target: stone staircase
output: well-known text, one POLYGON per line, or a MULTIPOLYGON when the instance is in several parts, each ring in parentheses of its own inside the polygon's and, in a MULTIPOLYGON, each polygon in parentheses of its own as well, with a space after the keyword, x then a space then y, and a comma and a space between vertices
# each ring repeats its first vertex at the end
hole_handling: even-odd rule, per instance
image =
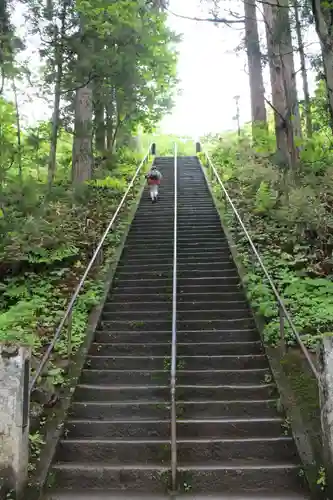
MULTIPOLYGON (((309 494, 301 486, 299 461, 293 440, 284 427, 284 417, 277 412, 277 396, 266 358, 215 208, 197 158, 178 158, 178 217, 177 418, 179 495, 195 500, 212 499, 309 499, 309 494)), ((173 257, 173 210, 174 180, 173 158, 158 158, 156 162, 164 177, 159 203, 153 205, 145 192, 131 227, 121 260, 78 386, 52 468, 53 489, 47 498, 56 500, 101 499, 166 499, 170 481, 170 375, 173 257)))

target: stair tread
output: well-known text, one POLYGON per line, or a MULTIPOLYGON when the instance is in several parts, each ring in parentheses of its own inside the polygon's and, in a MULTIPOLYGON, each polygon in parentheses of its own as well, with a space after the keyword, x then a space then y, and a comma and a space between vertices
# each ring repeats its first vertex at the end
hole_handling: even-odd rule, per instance
MULTIPOLYGON (((277 462, 266 461, 261 459, 257 461, 253 460, 250 465, 242 460, 238 461, 236 460, 231 464, 228 462, 217 464, 198 464, 194 465, 190 464, 187 465, 183 464, 178 467, 179 471, 186 470, 199 470, 203 471, 208 470, 231 470, 246 469, 250 470, 263 469, 273 469, 288 468, 295 469, 299 468, 299 464, 297 462, 293 462, 275 461, 277 462)), ((99 469, 104 470, 153 470, 166 471, 171 468, 157 464, 142 464, 138 463, 128 464, 105 464, 104 462, 91 464, 87 464, 86 462, 58 462, 53 464, 53 468, 64 468, 70 470, 74 470, 79 468, 87 471, 99 469)))
MULTIPOLYGON (((223 360, 224 358, 229 359, 236 359, 255 358, 262 359, 267 357, 263 354, 234 354, 230 355, 226 354, 218 355, 203 355, 185 355, 177 356, 182 359, 185 358, 196 359, 194 358, 205 359, 219 359, 223 360)), ((120 355, 114 355, 110 356, 106 355, 88 355, 88 358, 119 359, 167 359, 171 357, 171 353, 169 356, 149 356, 127 355, 128 356, 120 355)))
MULTIPOLYGON (((209 328, 204 330, 186 330, 187 334, 198 333, 202 333, 203 335, 207 333, 225 333, 226 330, 222 329, 210 330, 209 328)), ((245 327, 243 328, 239 329, 228 328, 227 331, 233 333, 249 331, 256 331, 256 328, 249 328, 245 327)), ((129 330, 117 330, 117 332, 110 331, 108 332, 113 333, 127 334, 131 333, 132 334, 139 334, 144 332, 137 332, 129 330)), ((233 343, 261 343, 260 340, 254 340, 252 341, 246 341, 242 342, 236 341, 233 343)), ((155 330, 154 333, 170 333, 170 330, 155 330)), ((106 333, 109 331, 106 329, 97 329, 98 332, 106 333)), ((180 330, 182 329, 177 329, 177 333, 183 333, 186 331, 180 330)), ((208 342, 201 342, 201 344, 205 344, 208 342)), ((222 343, 220 342, 213 342, 216 343, 222 343)), ((93 343, 98 343, 97 341, 93 343)), ((148 332, 151 333, 153 332, 148 332)))
POLYGON ((153 385, 135 385, 131 384, 127 385, 121 385, 95 384, 84 384, 78 383, 78 387, 84 388, 99 389, 106 389, 114 390, 118 391, 122 389, 124 390, 129 389, 138 389, 142 390, 146 389, 147 390, 161 388, 167 388, 170 386, 168 385, 161 385, 157 386, 153 385))
MULTIPOLYGON (((200 443, 242 443, 251 443, 264 442, 271 443, 283 441, 288 442, 292 442, 293 438, 289 436, 267 437, 261 437, 226 438, 177 438, 177 443, 191 444, 200 443)), ((94 444, 123 443, 134 444, 138 443, 157 444, 167 444, 171 443, 171 439, 136 438, 114 438, 112 439, 108 438, 71 438, 61 439, 61 443, 71 443, 94 444)))
POLYGON ((125 464, 119 464, 119 465, 100 463, 88 464, 85 462, 55 462, 52 467, 56 469, 58 468, 62 468, 70 470, 74 470, 79 468, 87 471, 99 469, 110 470, 110 471, 115 470, 149 470, 168 471, 169 469, 168 467, 157 464, 156 465, 135 463, 133 465, 125 464))
MULTIPOLYGON (((225 424, 232 423, 255 422, 284 422, 284 419, 281 417, 273 417, 269 418, 267 417, 259 418, 261 417, 256 418, 250 417, 252 418, 230 418, 226 419, 212 418, 190 419, 185 419, 177 418, 177 422, 182 423, 221 423, 225 424)), ((164 423, 168 421, 164 420, 151 418, 129 419, 108 419, 102 420, 80 419, 74 419, 70 418, 66 421, 71 424, 78 423, 83 423, 106 424, 111 423, 115 424, 120 423, 144 423, 164 423)))
MULTIPOLYGON (((83 384, 79 383, 78 387, 82 388, 99 389, 103 389, 116 390, 116 391, 129 389, 133 390, 154 390, 160 388, 169 388, 169 385, 135 385, 131 384, 125 385, 117 384, 119 385, 101 384, 83 384)), ((177 384, 177 388, 197 388, 199 389, 206 388, 210 389, 215 388, 223 388, 238 389, 242 388, 246 389, 251 388, 267 388, 274 387, 274 384, 261 384, 256 384, 220 384, 218 385, 214 384, 210 385, 204 384, 187 385, 181 384, 177 384)))
MULTIPOLYGON (((103 401, 98 402, 98 401, 81 400, 73 403, 75 405, 83 405, 110 406, 117 405, 121 406, 134 405, 159 405, 161 404, 166 405, 170 405, 170 402, 162 401, 140 400, 113 401, 109 402, 103 401)), ((247 404, 270 403, 277 402, 277 399, 271 398, 272 399, 261 400, 257 400, 253 399, 249 400, 243 400, 239 399, 233 400, 203 400, 205 399, 199 401, 195 400, 181 401, 176 400, 176 404, 186 405, 217 404, 247 404)))
MULTIPOLYGON (((216 374, 221 373, 219 374, 239 373, 240 371, 248 373, 255 372, 262 373, 267 372, 267 368, 244 368, 240 369, 206 369, 202 370, 200 369, 196 370, 192 370, 178 369, 176 374, 209 374, 207 373, 216 374)), ((134 370, 124 369, 93 369, 89 368, 84 368, 83 372, 88 372, 93 374, 103 372, 103 373, 118 374, 134 373, 139 374, 169 374, 171 370, 147 370, 143 369, 139 370, 133 369, 134 370)))
MULTIPOLYGON (((87 490, 79 493, 69 492, 57 492, 56 494, 52 493, 47 498, 47 500, 81 500, 85 499, 94 500, 184 500, 184 495, 178 495, 170 497, 170 495, 159 495, 147 493, 125 492, 120 492, 114 493, 111 491, 95 490, 87 491, 87 490)), ((189 494, 186 495, 186 500, 310 500, 310 496, 302 494, 284 493, 273 494, 275 493, 263 494, 260 492, 254 494, 249 492, 241 494, 240 495, 231 493, 226 495, 222 494, 197 494, 193 495, 189 494)))
POLYGON ((261 460, 256 461, 252 460, 250 465, 242 460, 239 461, 235 460, 231 463, 227 462, 223 463, 211 464, 192 464, 184 465, 186 464, 179 465, 178 469, 181 471, 184 470, 202 471, 209 470, 234 470, 243 469, 252 470, 289 468, 294 469, 298 469, 300 466, 300 464, 296 462, 291 462, 277 461, 271 462, 271 460, 267 461, 261 460))

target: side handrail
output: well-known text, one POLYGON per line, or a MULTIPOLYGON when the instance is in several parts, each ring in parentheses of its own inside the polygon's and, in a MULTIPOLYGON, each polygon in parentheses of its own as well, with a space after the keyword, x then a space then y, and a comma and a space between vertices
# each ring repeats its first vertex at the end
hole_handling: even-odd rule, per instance
POLYGON ((171 389, 171 465, 172 487, 173 491, 176 491, 177 485, 177 446, 176 423, 176 394, 177 348, 177 184, 177 145, 175 142, 174 153, 174 224, 173 247, 173 281, 172 304, 172 335, 171 358, 170 391, 171 389))
POLYGON ((68 327, 68 342, 69 356, 71 352, 71 328, 73 308, 80 293, 85 283, 85 281, 90 271, 97 259, 104 244, 106 238, 111 230, 116 219, 126 200, 128 195, 141 171, 144 164, 149 162, 152 146, 150 145, 147 152, 137 168, 120 202, 99 242, 97 247, 80 280, 69 302, 65 312, 55 332, 54 336, 42 358, 31 380, 29 390, 30 396, 36 385, 37 381, 49 359, 55 346, 61 335, 66 323, 68 327))
POLYGON ((241 217, 221 179, 211 159, 206 151, 203 151, 209 166, 222 190, 227 200, 243 231, 260 266, 272 290, 279 308, 280 326, 280 337, 283 344, 285 340, 284 333, 284 320, 286 319, 311 369, 319 385, 321 385, 321 381, 320 376, 310 356, 309 352, 301 338, 287 310, 283 300, 278 291, 254 243, 250 235, 245 226, 241 217))

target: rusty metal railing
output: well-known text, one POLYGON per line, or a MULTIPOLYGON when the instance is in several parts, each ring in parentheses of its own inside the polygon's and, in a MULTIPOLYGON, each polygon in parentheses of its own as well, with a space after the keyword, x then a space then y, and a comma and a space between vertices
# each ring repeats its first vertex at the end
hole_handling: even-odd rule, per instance
POLYGON ((252 251, 264 274, 274 295, 279 311, 279 319, 280 339, 283 346, 285 346, 285 320, 288 323, 292 333, 297 341, 313 373, 319 385, 321 384, 320 376, 312 360, 309 352, 295 326, 290 315, 287 310, 283 300, 278 291, 253 241, 241 217, 219 175, 212 161, 207 152, 203 151, 207 161, 208 166, 222 190, 224 195, 234 214, 250 246, 252 251))

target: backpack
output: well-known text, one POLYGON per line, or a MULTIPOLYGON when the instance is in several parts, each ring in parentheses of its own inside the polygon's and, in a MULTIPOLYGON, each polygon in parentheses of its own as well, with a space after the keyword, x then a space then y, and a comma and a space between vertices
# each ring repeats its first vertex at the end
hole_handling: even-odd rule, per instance
POLYGON ((152 180, 159 180, 159 175, 157 171, 153 171, 149 173, 149 177, 148 178, 152 180))

